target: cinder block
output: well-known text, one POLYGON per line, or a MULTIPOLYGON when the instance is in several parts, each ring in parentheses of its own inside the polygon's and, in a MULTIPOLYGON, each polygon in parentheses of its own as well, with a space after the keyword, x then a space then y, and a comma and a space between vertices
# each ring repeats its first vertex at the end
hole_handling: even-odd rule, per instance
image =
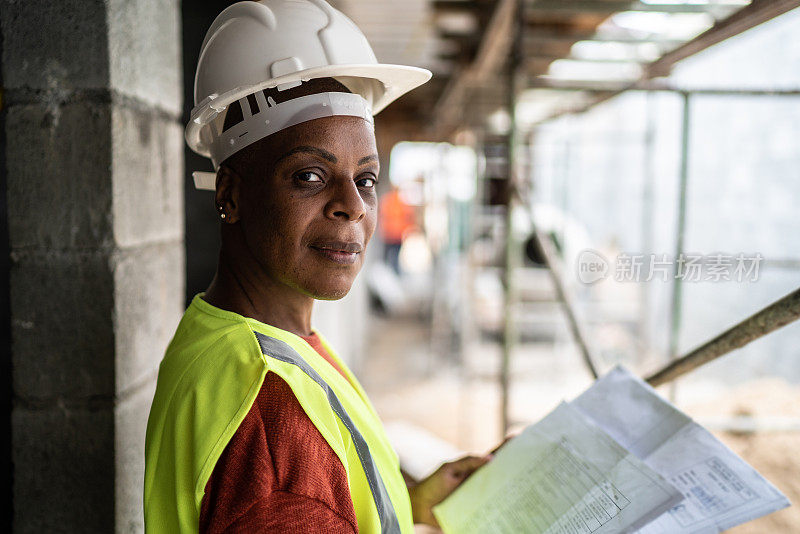
POLYGON ((110 104, 82 102, 60 106, 22 105, 9 107, 6 112, 6 148, 8 221, 11 249, 35 247, 61 250, 69 248, 95 248, 109 245, 113 242, 111 210, 112 206, 111 167, 110 104))
POLYGON ((130 534, 143 532, 143 510, 144 448, 147 419, 155 389, 155 378, 141 385, 136 392, 122 401, 115 410, 116 432, 115 438, 116 462, 116 534, 130 534))
POLYGON ((176 328, 184 310, 184 254, 182 242, 177 242, 125 250, 117 253, 114 262, 116 345, 116 385, 118 394, 125 394, 130 388, 135 387, 155 371, 176 328))
POLYGON ((112 136, 114 237, 118 246, 126 248, 158 241, 182 240, 184 232, 183 176, 183 134, 179 125, 153 113, 147 113, 115 105, 112 112, 112 136))
POLYGON ((108 533, 114 530, 114 468, 114 412, 110 400, 107 406, 76 408, 60 405, 41 410, 16 407, 12 414, 12 450, 14 466, 14 532, 18 534, 31 533, 108 533))
POLYGON ((118 92, 129 95, 155 105, 178 116, 182 110, 182 74, 180 22, 180 8, 178 0, 109 0, 108 5, 109 47, 111 88, 118 92))
POLYGON ((87 398, 98 397, 111 398, 114 394, 114 281, 107 252, 68 252, 48 251, 42 252, 13 253, 10 277, 13 383, 15 395, 27 399, 87 398))
POLYGON ((68 0, 55 2, 48 0, 36 0, 12 1, 4 0, 0 12, 3 39, 2 56, 3 77, 5 89, 28 88, 47 91, 54 99, 75 89, 103 88, 108 86, 109 70, 106 7, 102 0, 68 0))

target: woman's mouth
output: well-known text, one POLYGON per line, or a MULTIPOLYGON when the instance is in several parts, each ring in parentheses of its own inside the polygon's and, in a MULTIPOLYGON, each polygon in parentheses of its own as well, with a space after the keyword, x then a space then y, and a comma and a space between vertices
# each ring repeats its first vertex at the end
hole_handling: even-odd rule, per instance
POLYGON ((354 264, 363 250, 363 248, 360 243, 354 242, 330 241, 324 242, 317 242, 310 245, 312 249, 325 258, 336 263, 345 264, 354 264))

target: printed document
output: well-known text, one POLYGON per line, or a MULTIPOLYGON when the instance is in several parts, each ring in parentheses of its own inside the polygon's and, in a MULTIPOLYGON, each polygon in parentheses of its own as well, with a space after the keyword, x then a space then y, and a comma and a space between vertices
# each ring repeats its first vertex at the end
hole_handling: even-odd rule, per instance
POLYGON ((653 388, 623 368, 617 366, 571 403, 562 403, 544 419, 528 428, 501 448, 490 463, 476 471, 451 496, 434 508, 434 514, 445 533, 522 533, 571 534, 608 533, 669 534, 714 534, 790 505, 783 494, 711 434, 657 394, 653 388))
POLYGON ((617 367, 596 382, 593 386, 572 402, 572 406, 606 432, 621 445, 671 482, 685 496, 683 501, 638 532, 641 534, 717 533, 734 526, 789 506, 789 500, 770 483, 711 434, 657 394, 653 388, 623 368, 617 367))
POLYGON ((667 511, 682 500, 680 492, 654 471, 611 439, 577 410, 563 402, 556 410, 502 447, 489 465, 477 471, 433 511, 445 533, 517 533, 578 534, 631 532, 667 511))

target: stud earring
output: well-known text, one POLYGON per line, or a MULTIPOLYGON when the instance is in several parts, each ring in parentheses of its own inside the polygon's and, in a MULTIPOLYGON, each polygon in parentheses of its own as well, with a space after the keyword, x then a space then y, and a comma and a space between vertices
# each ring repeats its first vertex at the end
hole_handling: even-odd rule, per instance
POLYGON ((220 218, 224 220, 226 217, 226 215, 224 211, 223 212, 224 208, 222 205, 218 205, 217 208, 220 213, 219 214, 220 218))

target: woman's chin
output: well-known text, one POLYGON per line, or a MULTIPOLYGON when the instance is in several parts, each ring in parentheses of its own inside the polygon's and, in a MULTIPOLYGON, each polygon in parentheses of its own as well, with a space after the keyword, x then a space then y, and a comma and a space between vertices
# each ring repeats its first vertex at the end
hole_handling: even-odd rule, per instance
POLYGON ((315 292, 312 296, 317 300, 326 300, 328 301, 339 300, 343 298, 348 294, 350 287, 333 290, 328 290, 321 292, 315 292))
POLYGON ((335 281, 328 281, 329 283, 325 284, 315 284, 310 287, 306 287, 306 293, 317 300, 338 300, 344 298, 349 292, 352 286, 352 280, 348 280, 337 283, 330 283, 335 281))

